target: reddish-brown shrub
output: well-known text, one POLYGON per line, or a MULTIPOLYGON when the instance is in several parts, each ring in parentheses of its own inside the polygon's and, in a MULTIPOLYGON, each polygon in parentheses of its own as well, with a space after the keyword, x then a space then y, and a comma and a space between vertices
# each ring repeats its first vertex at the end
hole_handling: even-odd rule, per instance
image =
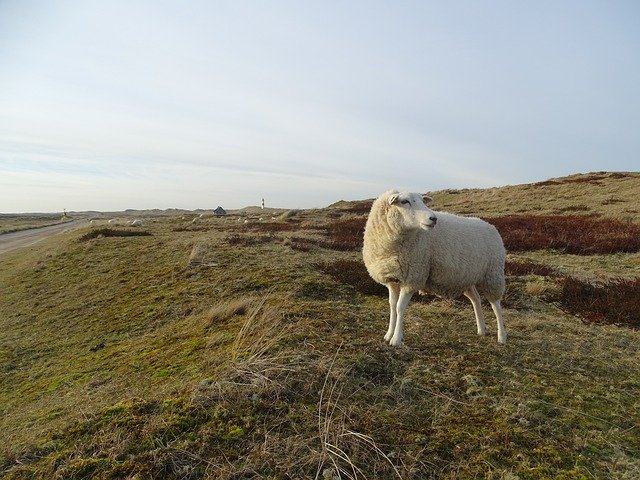
POLYGON ((356 260, 347 260, 342 259, 331 262, 323 263, 317 265, 320 270, 329 275, 336 281, 343 284, 350 285, 355 288, 357 292, 370 295, 376 295, 386 297, 388 294, 387 288, 373 280, 369 275, 363 262, 356 260))
POLYGON ((104 228, 95 229, 80 237, 79 241, 86 241, 97 238, 102 237, 120 237, 143 236, 149 236, 153 235, 150 232, 142 230, 127 230, 104 228))
POLYGON ((502 235, 507 250, 514 251, 524 251, 550 248, 560 250, 566 253, 585 255, 598 254, 606 254, 618 252, 635 252, 640 251, 640 226, 635 224, 622 222, 614 219, 606 219, 589 216, 551 215, 541 216, 519 215, 507 216, 487 219, 488 222, 496 226, 502 235))
POLYGON ((528 275, 552 276, 556 273, 554 269, 545 265, 535 263, 526 261, 507 261, 505 264, 505 272, 509 275, 517 275, 515 276, 528 275))
POLYGON ((363 245, 363 238, 366 218, 362 217, 342 220, 327 224, 324 229, 329 240, 323 247, 339 251, 359 251, 363 245))
POLYGON ((630 327, 636 329, 640 328, 640 310, 638 309, 640 297, 640 279, 613 281, 603 285, 594 285, 568 276, 563 282, 563 287, 560 296, 560 303, 565 311, 579 316, 588 322, 613 324, 630 327))

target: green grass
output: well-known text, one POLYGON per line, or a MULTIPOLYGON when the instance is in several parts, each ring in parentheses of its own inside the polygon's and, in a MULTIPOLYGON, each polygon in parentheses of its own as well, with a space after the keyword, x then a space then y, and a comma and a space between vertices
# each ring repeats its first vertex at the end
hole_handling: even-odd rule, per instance
MULTIPOLYGON (((157 218, 145 225, 151 236, 81 238, 91 231, 87 228, 0 256, 0 477, 16 479, 230 478, 494 478, 547 479, 638 478, 640 474, 640 379, 634 373, 640 363, 639 331, 608 325, 592 325, 560 310, 555 302, 557 279, 526 272, 509 276, 505 315, 510 344, 498 346, 492 322, 484 339, 476 336, 472 308, 465 301, 437 300, 410 304, 403 348, 389 349, 382 340, 387 324, 387 300, 350 285, 335 267, 343 264, 357 278, 360 253, 337 245, 327 225, 339 220, 355 225, 363 209, 343 202, 329 209, 296 212, 295 223, 240 224, 233 218, 208 218, 189 230, 179 218, 157 218)), ((597 281, 640 276, 638 253, 580 256, 544 250, 511 254, 510 261, 546 265, 559 275, 597 281)), ((579 187, 572 203, 590 203, 584 182, 534 187, 541 196, 560 188, 579 187)), ((528 190, 513 192, 511 209, 517 211, 528 190)), ((478 204, 474 215, 486 215, 492 207, 478 204)), ((613 178, 599 182, 628 182, 628 178, 613 178)), ((622 201, 603 206, 618 210, 622 201)))

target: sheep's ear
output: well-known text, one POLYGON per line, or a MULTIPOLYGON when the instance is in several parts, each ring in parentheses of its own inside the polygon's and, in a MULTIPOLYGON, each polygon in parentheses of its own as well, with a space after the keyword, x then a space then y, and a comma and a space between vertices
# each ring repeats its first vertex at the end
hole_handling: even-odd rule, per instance
POLYGON ((399 195, 400 194, 395 193, 390 195, 388 201, 389 205, 393 205, 397 203, 399 195))
POLYGON ((423 195, 423 202, 427 205, 429 205, 433 200, 430 196, 426 195, 423 195))

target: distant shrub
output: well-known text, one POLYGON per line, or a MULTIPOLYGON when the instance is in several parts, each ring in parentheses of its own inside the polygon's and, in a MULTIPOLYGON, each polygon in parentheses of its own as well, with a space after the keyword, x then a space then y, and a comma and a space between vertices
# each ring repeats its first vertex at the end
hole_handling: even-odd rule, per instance
POLYGON ((514 275, 518 276, 527 275, 552 276, 556 273, 554 269, 545 265, 526 261, 507 261, 505 264, 505 272, 509 275, 514 275))
POLYGON ((601 285, 594 285, 568 276, 563 282, 562 291, 560 295, 560 304, 565 311, 578 315, 586 322, 614 324, 639 329, 640 325, 640 311, 638 307, 638 299, 640 299, 640 279, 614 281, 601 285))
POLYGON ((122 230, 106 228, 102 228, 100 229, 95 229, 80 237, 80 241, 86 241, 97 238, 102 237, 121 237, 144 236, 149 236, 153 235, 150 232, 142 230, 122 230))
POLYGON ((541 216, 519 215, 511 215, 506 217, 488 218, 488 222, 496 226, 502 235, 507 250, 514 251, 526 251, 544 249, 556 249, 566 253, 583 255, 602 254, 607 254, 619 252, 635 252, 640 251, 640 226, 632 223, 627 223, 612 219, 606 219, 589 216, 569 215, 551 215, 541 216))

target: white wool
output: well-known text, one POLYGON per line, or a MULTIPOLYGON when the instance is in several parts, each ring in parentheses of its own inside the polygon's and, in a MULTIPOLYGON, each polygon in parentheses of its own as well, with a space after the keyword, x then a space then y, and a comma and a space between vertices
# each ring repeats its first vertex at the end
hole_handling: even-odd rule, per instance
POLYGON ((363 258, 371 278, 388 287, 391 311, 389 326, 385 339, 397 347, 402 343, 404 311, 415 291, 425 291, 441 295, 455 297, 463 294, 471 300, 474 310, 479 334, 485 334, 485 325, 478 291, 483 293, 490 302, 498 320, 498 341, 506 344, 506 333, 502 319, 500 301, 505 289, 504 269, 505 251, 501 237, 495 227, 481 219, 462 217, 444 212, 433 212, 425 206, 420 195, 392 190, 384 193, 373 203, 367 222, 364 237, 363 258))

